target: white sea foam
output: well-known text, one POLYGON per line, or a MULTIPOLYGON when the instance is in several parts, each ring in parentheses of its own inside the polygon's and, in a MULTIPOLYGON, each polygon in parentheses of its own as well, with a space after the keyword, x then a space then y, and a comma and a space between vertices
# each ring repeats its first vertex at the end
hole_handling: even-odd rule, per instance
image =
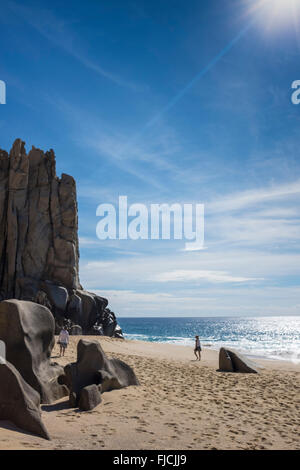
MULTIPOLYGON (((263 345, 242 339, 241 341, 227 341, 217 342, 219 341, 202 342, 202 346, 209 349, 218 350, 222 347, 226 347, 235 349, 246 356, 256 358, 262 358, 276 360, 288 361, 296 364, 300 364, 300 355, 299 350, 293 349, 285 350, 275 349, 271 347, 263 347, 263 345)), ((124 334, 125 339, 132 340, 136 340, 169 344, 172 344, 182 346, 194 347, 194 339, 187 337, 160 337, 143 334, 124 334)))

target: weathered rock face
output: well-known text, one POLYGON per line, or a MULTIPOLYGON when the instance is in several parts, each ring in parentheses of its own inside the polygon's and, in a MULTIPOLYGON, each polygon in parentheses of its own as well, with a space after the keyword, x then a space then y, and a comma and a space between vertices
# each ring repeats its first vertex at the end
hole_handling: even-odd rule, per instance
POLYGON ((40 395, 28 384, 24 380, 20 374, 13 365, 8 362, 4 363, 0 363, 0 381, 1 385, 0 390, 0 420, 7 420, 12 422, 20 428, 42 437, 46 439, 50 439, 47 431, 41 420, 40 403, 40 395))
POLYGON ((55 317, 58 327, 68 318, 71 324, 77 324, 82 327, 83 333, 94 334, 104 334, 110 336, 122 336, 114 314, 107 307, 108 301, 96 295, 84 291, 79 281, 79 269, 78 218, 75 180, 70 175, 62 174, 61 178, 56 177, 55 158, 53 150, 46 152, 33 147, 27 156, 24 142, 17 138, 9 154, 0 149, 0 300, 15 298, 37 302, 49 308, 55 317))
POLYGON ((62 285, 69 289, 75 289, 79 288, 78 270, 79 250, 78 252, 76 186, 73 178, 63 174, 60 180, 56 177, 55 164, 55 157, 52 150, 46 153, 34 148, 26 155, 24 144, 19 138, 14 144, 9 156, 4 152, 0 152, 1 166, 1 196, 0 200, 1 228, 1 254, 2 266, 0 279, 2 295, 7 298, 27 298, 31 300, 36 291, 36 284, 41 280, 50 280, 55 284, 62 285))
POLYGON ((55 342, 54 335, 55 328, 54 319, 51 313, 46 307, 27 301, 22 301, 13 299, 0 302, 0 340, 4 341, 6 348, 6 359, 16 368, 23 378, 32 388, 38 392, 42 403, 50 403, 69 394, 69 392, 66 386, 59 384, 58 378, 65 373, 63 367, 50 361, 51 353, 55 342))

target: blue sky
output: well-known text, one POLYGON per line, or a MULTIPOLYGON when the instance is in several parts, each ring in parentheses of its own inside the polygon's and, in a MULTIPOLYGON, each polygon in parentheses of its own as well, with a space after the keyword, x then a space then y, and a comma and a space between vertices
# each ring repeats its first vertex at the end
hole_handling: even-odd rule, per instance
POLYGON ((300 78, 300 12, 298 0, 269 0, 265 2, 245 0, 134 0, 98 0, 63 2, 1 0, 0 33, 0 78, 7 84, 7 104, 0 106, 0 148, 9 149, 17 136, 25 140, 27 149, 34 145, 45 150, 54 148, 57 158, 57 171, 72 174, 77 181, 81 264, 81 281, 85 288, 108 297, 113 310, 121 316, 299 315, 300 231, 300 154, 299 145, 300 107, 291 103, 291 83, 300 78), (96 207, 102 203, 117 203, 119 195, 127 195, 129 203, 205 203, 205 250, 194 252, 183 251, 183 241, 149 240, 98 240, 96 236, 96 207))

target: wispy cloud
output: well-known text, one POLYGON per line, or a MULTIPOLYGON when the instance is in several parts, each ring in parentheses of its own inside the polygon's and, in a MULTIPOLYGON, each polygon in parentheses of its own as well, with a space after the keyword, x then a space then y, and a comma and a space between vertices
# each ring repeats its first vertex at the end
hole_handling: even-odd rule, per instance
POLYGON ((96 270, 98 273, 99 271, 100 270, 104 270, 108 268, 111 268, 115 266, 115 263, 113 262, 95 261, 91 261, 87 263, 86 262, 85 268, 87 272, 91 270, 94 274, 96 270))
POLYGON ((231 244, 243 246, 251 246, 259 250, 265 247, 269 249, 280 246, 285 249, 300 245, 300 211, 299 206, 300 180, 269 186, 226 195, 221 199, 216 199, 209 202, 205 205, 206 221, 206 242, 210 249, 217 244, 223 246, 231 244))
POLYGON ((81 260, 81 277, 83 283, 97 289, 102 288, 109 289, 115 286, 122 285, 125 290, 133 286, 139 286, 147 284, 149 288, 157 289, 161 274, 178 272, 193 277, 195 273, 196 278, 207 277, 214 279, 219 276, 228 281, 230 277, 238 279, 261 279, 261 285, 265 285, 265 281, 272 282, 290 276, 298 277, 300 273, 300 254, 294 253, 272 253, 261 250, 249 250, 244 249, 218 250, 207 250, 196 254, 190 253, 173 252, 169 255, 158 255, 152 254, 114 260, 107 266, 101 261, 96 261, 81 260))
POLYGON ((261 249, 266 246, 270 248, 278 244, 286 248, 291 247, 292 243, 300 245, 300 219, 266 217, 266 218, 259 217, 255 214, 246 214, 233 216, 226 216, 210 219, 207 223, 207 238, 206 242, 210 248, 216 244, 227 245, 232 244, 237 245, 250 246, 261 249))
POLYGON ((80 236, 79 239, 80 248, 81 247, 98 246, 99 246, 100 242, 97 238, 87 237, 80 236))
POLYGON ((105 296, 111 299, 126 299, 126 302, 158 302, 160 303, 173 297, 172 294, 163 292, 150 293, 144 292, 139 292, 132 290, 121 290, 114 289, 110 290, 97 290, 94 292, 100 295, 105 296))
POLYGON ((154 293, 150 293, 146 291, 124 290, 111 289, 109 290, 97 290, 96 293, 109 299, 111 308, 120 316, 184 316, 235 315, 295 315, 299 314, 299 286, 293 287, 263 287, 265 288, 254 287, 249 291, 248 287, 237 289, 234 287, 221 288, 217 287, 207 290, 202 290, 197 292, 181 289, 171 293, 167 293, 161 290, 154 293))
POLYGON ((169 272, 164 272, 157 275, 153 280, 160 282, 185 282, 206 281, 216 283, 240 283, 252 281, 263 280, 260 278, 253 278, 241 277, 233 276, 226 272, 222 271, 191 270, 176 270, 169 272))
POLYGON ((79 62, 85 67, 99 75, 122 87, 126 87, 134 91, 141 91, 145 88, 125 80, 118 75, 113 73, 92 60, 88 57, 87 53, 78 37, 70 27, 72 21, 67 21, 63 20, 54 14, 54 12, 48 9, 38 8, 31 8, 18 3, 12 0, 8 0, 7 4, 12 11, 23 19, 44 37, 58 47, 62 49, 79 62))
MULTIPOLYGON (((187 169, 176 163, 175 155, 182 153, 181 145, 175 131, 165 123, 161 122, 159 126, 148 135, 139 140, 130 140, 124 130, 119 131, 115 129, 108 128, 106 123, 97 116, 58 96, 43 95, 44 99, 50 104, 55 107, 71 126, 73 141, 80 147, 86 149, 87 147, 91 150, 90 155, 90 165, 92 160, 98 163, 100 157, 106 160, 109 164, 113 164, 118 169, 137 178, 147 186, 163 194, 167 192, 166 177, 170 180, 181 181, 183 177, 187 179, 191 175, 195 174, 192 168, 187 169)), ((102 193, 104 189, 93 187, 89 184, 89 188, 85 195, 89 197, 102 193)), ((80 194, 83 194, 79 187, 80 194)), ((145 195, 145 185, 143 189, 145 195)))
POLYGON ((300 194, 300 179, 293 182, 280 184, 265 188, 258 188, 237 193, 230 194, 220 199, 210 202, 206 206, 210 213, 218 213, 226 211, 227 212, 239 210, 251 207, 259 203, 268 202, 298 195, 300 194))

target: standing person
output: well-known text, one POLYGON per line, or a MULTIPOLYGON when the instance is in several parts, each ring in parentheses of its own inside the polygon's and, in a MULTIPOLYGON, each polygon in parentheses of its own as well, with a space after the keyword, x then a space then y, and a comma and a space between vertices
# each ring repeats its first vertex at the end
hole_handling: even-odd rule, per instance
POLYGON ((195 346, 194 353, 196 357, 196 360, 201 360, 201 347, 200 340, 198 335, 196 335, 195 338, 195 346))
POLYGON ((60 357, 63 356, 64 356, 65 352, 66 347, 67 348, 69 341, 69 334, 64 325, 59 335, 58 342, 58 343, 60 346, 60 357))

